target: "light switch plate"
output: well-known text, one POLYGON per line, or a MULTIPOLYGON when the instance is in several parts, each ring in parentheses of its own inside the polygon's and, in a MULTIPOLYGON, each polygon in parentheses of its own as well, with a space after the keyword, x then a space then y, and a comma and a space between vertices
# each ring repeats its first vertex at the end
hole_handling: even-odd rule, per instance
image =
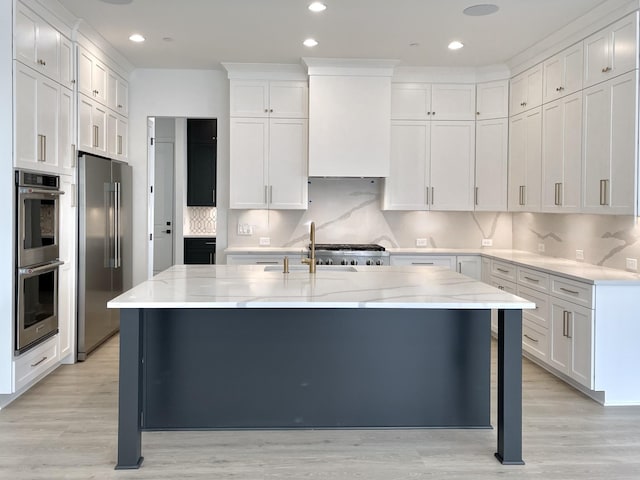
POLYGON ((494 240, 485 238, 483 239, 482 240, 482 246, 485 247, 490 247, 493 245, 493 241, 494 240))
POLYGON ((584 251, 579 249, 577 249, 576 252, 576 260, 584 260, 584 251))
POLYGON ((262 246, 269 246, 270 244, 270 237, 260 237, 259 240, 259 245, 262 246))
POLYGON ((426 247, 427 245, 427 239, 425 238, 416 238, 416 247, 426 247))
POLYGON ((240 236, 249 236, 253 235, 253 226, 249 224, 238 223, 237 228, 237 235, 240 236))
POLYGON ((626 258, 626 268, 627 270, 636 271, 638 270, 638 266, 637 259, 633 258, 626 258))

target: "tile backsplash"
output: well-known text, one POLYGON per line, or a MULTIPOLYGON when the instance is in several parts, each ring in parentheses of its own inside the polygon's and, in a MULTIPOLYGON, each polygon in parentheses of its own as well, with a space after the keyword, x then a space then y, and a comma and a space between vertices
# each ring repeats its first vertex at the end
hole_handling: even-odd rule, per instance
POLYGON ((341 178, 312 178, 309 182, 309 208, 305 211, 267 210, 229 210, 229 228, 228 241, 230 247, 249 247, 258 246, 260 237, 269 237, 271 246, 305 246, 309 241, 309 222, 315 221, 317 243, 378 243, 386 247, 415 247, 417 238, 425 238, 429 247, 458 248, 480 248, 483 237, 493 239, 493 248, 511 248, 512 228, 511 215, 504 213, 403 211, 381 211, 382 180, 362 178, 349 179, 341 178), (238 235, 238 224, 251 227, 252 235, 238 235))
POLYGON ((190 235, 216 235, 217 219, 217 209, 214 207, 185 207, 183 225, 183 233, 185 236, 190 235))

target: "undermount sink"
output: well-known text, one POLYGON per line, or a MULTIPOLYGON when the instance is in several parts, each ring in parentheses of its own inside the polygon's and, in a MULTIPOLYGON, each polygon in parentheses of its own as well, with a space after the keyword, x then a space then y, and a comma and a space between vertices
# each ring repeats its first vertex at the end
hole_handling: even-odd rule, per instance
MULTIPOLYGON (((324 271, 347 272, 357 272, 356 268, 352 266, 334 265, 317 265, 316 268, 317 271, 324 271)), ((289 265, 289 272, 308 272, 310 268, 306 265, 289 265)), ((269 266, 265 266, 264 271, 267 272, 272 272, 276 271, 283 272, 283 265, 271 265, 269 266)))

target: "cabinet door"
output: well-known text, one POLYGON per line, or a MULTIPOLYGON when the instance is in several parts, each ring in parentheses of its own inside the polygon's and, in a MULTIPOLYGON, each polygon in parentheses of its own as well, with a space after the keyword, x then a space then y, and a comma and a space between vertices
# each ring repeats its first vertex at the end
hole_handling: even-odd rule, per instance
POLYGON ((540 207, 541 173, 541 154, 542 112, 540 107, 513 118, 510 123, 509 187, 509 209, 515 211, 538 211, 540 207))
MULTIPOLYGON (((119 116, 118 117, 117 133, 116 144, 116 148, 117 158, 121 160, 126 161, 128 157, 128 123, 127 119, 119 116)), ((215 183, 215 160, 214 162, 214 185, 215 183)))
POLYGON ((59 279, 58 283, 59 289, 58 311, 59 321, 59 346, 61 360, 72 352, 74 347, 75 317, 75 264, 76 222, 75 186, 72 176, 64 175, 60 176, 61 189, 66 194, 61 196, 60 223, 60 258, 64 263, 59 270, 59 279))
POLYGON ((60 87, 55 81, 42 77, 38 82, 37 105, 37 132, 40 139, 40 149, 39 160, 51 166, 58 166, 58 123, 59 101, 59 93, 60 87))
POLYGON ((570 339, 568 336, 568 312, 565 306, 565 302, 557 301, 552 298, 550 310, 550 327, 549 331, 550 337, 550 351, 549 360, 551 365, 562 372, 568 374, 570 367, 570 339))
POLYGON ((308 209, 307 142, 308 121, 304 119, 271 119, 269 125, 269 148, 268 171, 269 199, 269 208, 278 209, 308 209))
POLYGON ((117 145, 118 141, 117 138, 118 134, 117 130, 118 124, 118 119, 116 114, 109 110, 107 113, 106 138, 106 145, 107 153, 110 158, 116 158, 117 154, 117 145))
POLYGON ((74 141, 73 137, 74 133, 73 128, 73 92, 65 88, 60 88, 59 103, 58 130, 58 161, 63 170, 68 173, 72 173, 75 166, 75 150, 72 145, 74 141))
POLYGON ((121 115, 128 116, 128 82, 122 78, 118 77, 117 83, 116 102, 116 109, 121 115))
POLYGON ((510 115, 518 114, 541 105, 542 103, 542 65, 538 65, 512 78, 511 84, 510 115))
POLYGON ((583 68, 583 44, 580 42, 545 61, 543 65, 543 102, 546 103, 576 92, 582 88, 583 68))
POLYGON ((254 81, 232 80, 230 83, 230 115, 240 117, 264 117, 268 116, 269 104, 269 82, 260 80, 254 81))
POLYGON ((580 92, 567 97, 547 104, 543 107, 542 166, 542 210, 550 212, 575 212, 580 210, 581 198, 582 103, 582 94, 580 92))
POLYGON ((92 113, 94 148, 96 152, 103 155, 107 154, 107 110, 104 106, 94 102, 92 113))
POLYGON ((308 86, 306 82, 284 81, 271 81, 269 85, 269 115, 274 118, 308 118, 308 86))
POLYGON ((40 65, 40 69, 43 74, 57 81, 60 79, 59 64, 59 55, 60 35, 57 30, 43 20, 39 20, 38 25, 36 49, 37 57, 36 62, 40 65))
POLYGON ((476 91, 476 120, 482 120, 495 119, 508 117, 509 113, 508 109, 509 95, 509 82, 506 80, 491 82, 477 84, 476 91))
POLYGON ((118 77, 116 73, 110 70, 108 70, 106 74, 106 93, 107 105, 111 110, 117 111, 117 91, 118 77))
POLYGON ((430 118, 431 108, 431 85, 418 83, 393 83, 391 89, 391 118, 394 120, 426 120, 430 118))
POLYGON ((577 381, 588 388, 593 388, 593 358, 592 354, 594 345, 592 332, 593 328, 593 311, 584 307, 572 306, 569 310, 568 326, 569 334, 571 338, 570 347, 570 364, 569 375, 577 381))
POLYGON ((478 121, 476 125, 475 199, 475 211, 507 211, 507 200, 508 172, 507 168, 508 156, 508 121, 505 117, 501 119, 478 121))
POLYGON ((107 105, 107 75, 108 69, 102 62, 95 58, 94 58, 92 66, 91 77, 91 82, 93 90, 93 95, 96 100, 104 105, 107 105))
POLYGON ((476 113, 475 85, 463 84, 436 84, 432 86, 431 117, 432 120, 475 120, 476 113))
POLYGON ((33 12, 19 3, 16 13, 14 41, 16 50, 16 59, 54 80, 59 80, 59 54, 60 34, 54 28, 33 12))
POLYGON ((481 281, 482 279, 482 270, 481 257, 476 255, 472 255, 468 256, 456 256, 456 271, 460 273, 476 280, 481 281))
POLYGON ((590 213, 635 214, 635 172, 637 148, 637 119, 635 114, 637 98, 637 72, 631 72, 604 83, 599 84, 584 91, 583 109, 584 131, 583 169, 584 173, 583 200, 583 212, 590 213))
POLYGON ((394 120, 391 125, 391 142, 390 175, 384 180, 384 191, 383 210, 428 210, 429 165, 430 147, 430 135, 431 127, 430 122, 421 121, 400 121, 394 120))
POLYGON ((93 152, 95 140, 94 133, 93 123, 92 119, 93 115, 93 102, 83 95, 78 95, 78 149, 87 152, 93 152))
POLYGON ((25 64, 30 66, 37 65, 36 51, 37 31, 37 18, 34 13, 24 7, 19 3, 15 16, 14 39, 16 59, 25 64))
POLYGON ((439 122, 432 122, 431 131, 431 159, 430 166, 431 188, 431 210, 445 210, 468 211, 473 210, 474 200, 475 131, 475 122, 439 122))
POLYGON ((268 118, 232 118, 230 122, 230 208, 244 209, 261 208, 267 208, 267 164, 269 147, 268 140, 268 118))
POLYGON ((60 54, 59 58, 60 78, 60 83, 65 87, 69 89, 73 89, 75 75, 74 74, 73 51, 73 46, 70 40, 62 36, 60 38, 60 54))
POLYGON ((77 57, 78 65, 78 88, 79 92, 84 94, 93 99, 92 75, 93 63, 93 56, 88 51, 81 47, 78 47, 78 59, 77 57))
POLYGON ((35 166, 38 158, 38 147, 39 145, 37 127, 37 102, 38 82, 39 76, 32 70, 15 62, 15 130, 14 134, 15 154, 15 158, 16 166, 35 166))

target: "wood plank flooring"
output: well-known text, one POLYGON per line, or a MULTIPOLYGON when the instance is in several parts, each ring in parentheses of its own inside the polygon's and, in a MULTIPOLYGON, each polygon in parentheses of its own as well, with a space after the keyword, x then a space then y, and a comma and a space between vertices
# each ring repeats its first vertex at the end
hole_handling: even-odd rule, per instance
POLYGON ((114 471, 116 455, 118 338, 114 337, 84 363, 61 367, 0 413, 0 479, 20 480, 89 479, 229 479, 252 480, 288 479, 362 479, 373 480, 436 479, 542 479, 546 480, 595 479, 640 480, 640 407, 602 407, 527 360, 523 360, 523 452, 526 466, 502 466, 493 457, 496 445, 496 430, 377 430, 186 432, 156 432, 143 434, 144 466, 138 471, 114 471))

